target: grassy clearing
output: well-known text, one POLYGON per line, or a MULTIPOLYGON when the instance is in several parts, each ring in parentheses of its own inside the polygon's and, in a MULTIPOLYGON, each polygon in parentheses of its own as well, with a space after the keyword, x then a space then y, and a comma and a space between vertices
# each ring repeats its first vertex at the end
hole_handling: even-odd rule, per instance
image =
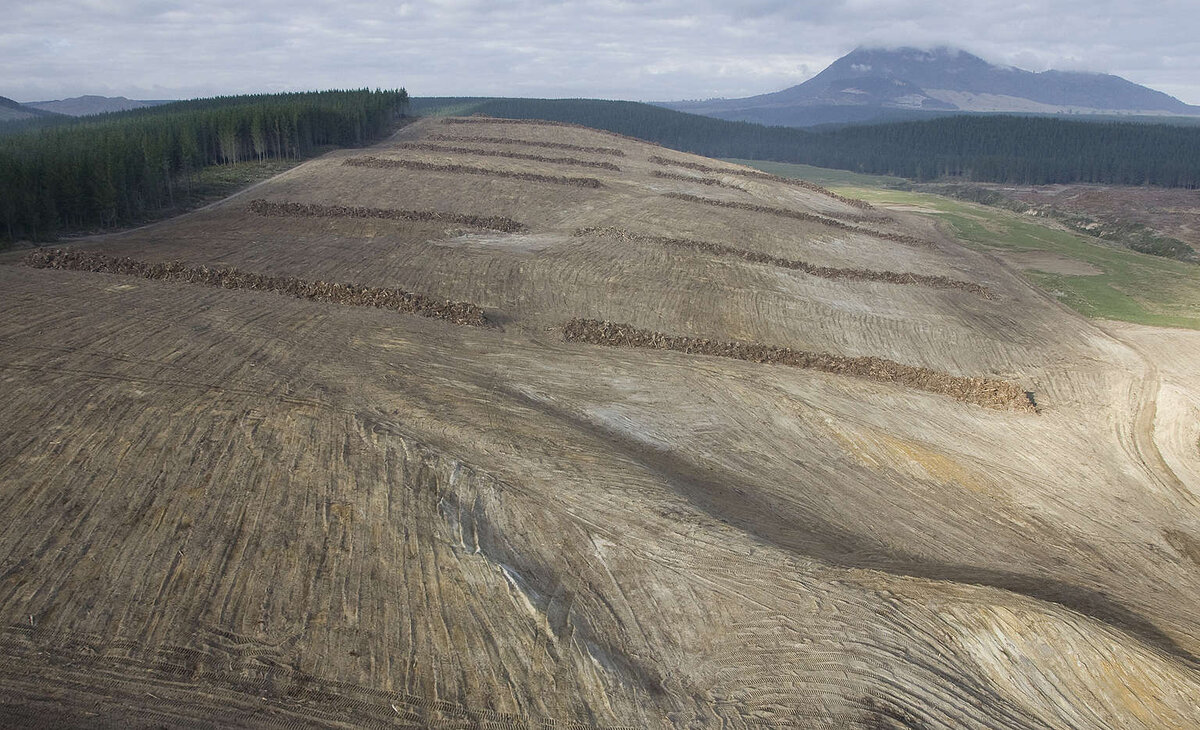
POLYGON ((253 161, 207 167, 197 172, 191 185, 192 197, 189 201, 189 205, 194 207, 221 199, 244 187, 269 178, 286 171, 300 164, 304 160, 288 159, 270 159, 262 161, 253 161))
POLYGON ((753 162, 755 167, 780 175, 798 177, 832 187, 839 194, 860 198, 879 206, 904 208, 939 219, 967 246, 1001 255, 1041 251, 1092 266, 1101 273, 1089 275, 1070 275, 1033 269, 1024 272, 1029 279, 1067 305, 1090 317, 1112 319, 1150 325, 1200 329, 1200 266, 1135 252, 1016 213, 941 196, 892 188, 875 177, 799 165, 753 162))

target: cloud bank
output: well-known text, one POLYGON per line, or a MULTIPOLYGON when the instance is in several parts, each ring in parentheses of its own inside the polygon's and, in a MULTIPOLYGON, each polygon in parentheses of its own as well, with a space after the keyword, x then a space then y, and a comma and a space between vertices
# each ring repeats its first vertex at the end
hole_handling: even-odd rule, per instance
POLYGON ((204 4, 151 0, 51 0, 10 6, 0 32, 0 94, 26 102, 92 93, 140 98, 178 98, 249 92, 356 87, 405 87, 414 95, 574 96, 647 100, 747 96, 799 84, 857 45, 959 46, 991 61, 1036 70, 1052 68, 1111 72, 1200 105, 1200 80, 1193 60, 1200 56, 1200 6, 1192 0, 1148 0, 1139 5, 1109 0, 1051 0, 1040 2, 975 0, 936 4, 921 0, 826 0, 819 2, 768 0, 434 0, 427 2, 280 0, 210 0, 204 4))

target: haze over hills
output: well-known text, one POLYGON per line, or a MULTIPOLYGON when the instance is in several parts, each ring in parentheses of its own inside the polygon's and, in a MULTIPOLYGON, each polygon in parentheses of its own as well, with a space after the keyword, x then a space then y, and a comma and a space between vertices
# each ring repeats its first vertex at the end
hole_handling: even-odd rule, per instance
POLYGON ((0 122, 16 121, 52 115, 52 113, 37 109, 30 108, 16 101, 0 95, 0 122))
POLYGON ((1051 114, 1188 116, 1200 115, 1200 107, 1189 105, 1169 95, 1109 74, 1053 70, 1037 73, 1008 66, 995 65, 965 51, 946 47, 929 50, 913 48, 886 49, 861 47, 839 59, 810 80, 782 91, 745 98, 660 103, 667 108, 725 119, 792 126, 808 126, 825 123, 880 121, 953 113, 1005 112, 1051 114))
POLYGON ((122 96, 116 97, 107 97, 96 95, 85 95, 66 99, 23 103, 23 107, 72 116, 85 116, 137 109, 169 103, 173 100, 133 100, 122 96))

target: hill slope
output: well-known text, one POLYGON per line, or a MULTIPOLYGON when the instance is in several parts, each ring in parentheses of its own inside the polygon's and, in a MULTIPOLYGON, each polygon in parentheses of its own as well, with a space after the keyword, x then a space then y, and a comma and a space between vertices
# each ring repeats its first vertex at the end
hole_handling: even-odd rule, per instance
POLYGON ((454 113, 521 118, 541 118, 581 124, 646 139, 671 148, 713 157, 770 160, 921 179, 948 178, 1036 184, 1082 182, 1195 188, 1200 182, 1200 127, 1191 124, 1107 123, 1012 115, 959 116, 924 121, 808 130, 729 121, 669 110, 643 103, 581 99, 443 99, 416 99, 414 111, 427 114, 450 108, 454 113))
POLYGON ((1175 340, 1184 357, 1149 365, 1164 336, 1108 334, 1047 300, 991 257, 966 250, 917 220, 726 164, 575 126, 492 119, 422 119, 375 148, 333 152, 208 210, 137 231, 80 243, 77 254, 0 258, 9 316, 0 321, 0 366, 8 395, 0 405, 0 627, 0 715, 28 725, 241 726, 650 727, 749 726, 985 728, 1195 727, 1200 679, 1200 535, 1195 480, 1196 338, 1175 340), (1153 415, 1160 401, 1178 429, 1153 415))
POLYGON ((86 116, 131 110, 164 104, 171 102, 156 100, 151 101, 139 100, 133 100, 123 97, 106 97, 94 95, 86 95, 67 99, 31 102, 24 105, 28 107, 70 116, 86 116))
POLYGON ((802 126, 834 122, 909 119, 949 113, 974 112, 1171 115, 1199 115, 1200 107, 1190 106, 1166 94, 1133 83, 1114 75, 1050 70, 1039 73, 994 65, 964 51, 948 48, 925 50, 913 48, 887 49, 860 48, 839 59, 810 80, 781 91, 747 98, 663 103, 669 108, 731 120, 802 126))
POLYGON ((20 103, 6 97, 0 97, 0 122, 5 122, 32 119, 42 116, 50 116, 52 115, 40 110, 30 109, 20 103))

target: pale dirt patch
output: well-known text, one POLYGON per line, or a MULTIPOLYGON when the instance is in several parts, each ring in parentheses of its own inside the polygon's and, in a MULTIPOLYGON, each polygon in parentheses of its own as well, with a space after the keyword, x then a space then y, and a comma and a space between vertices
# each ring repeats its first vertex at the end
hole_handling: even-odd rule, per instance
POLYGON ((1075 276, 1090 276, 1102 274, 1104 271, 1086 262, 1075 259, 1051 252, 1041 251, 1024 251, 1020 252, 996 252, 1007 263, 1021 270, 1034 270, 1048 273, 1075 276))
POLYGON ((569 239, 560 234, 513 234, 467 233, 451 238, 434 241, 436 246, 500 250, 521 253, 531 253, 543 251, 570 243, 569 239))

